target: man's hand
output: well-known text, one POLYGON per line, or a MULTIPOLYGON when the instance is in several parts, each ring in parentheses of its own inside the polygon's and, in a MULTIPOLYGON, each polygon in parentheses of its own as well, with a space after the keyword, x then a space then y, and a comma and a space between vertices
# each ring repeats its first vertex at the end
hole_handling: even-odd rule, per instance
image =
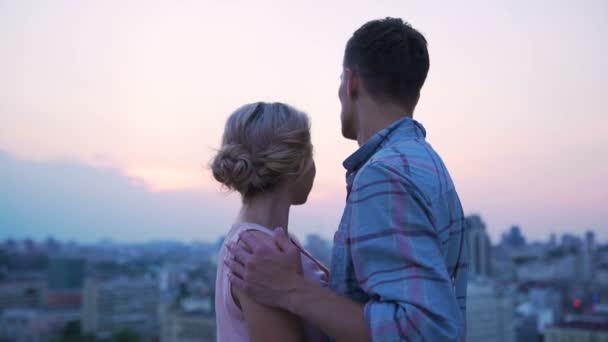
POLYGON ((272 238, 263 233, 255 231, 248 231, 241 233, 239 243, 231 243, 227 245, 229 255, 224 262, 230 270, 229 277, 232 285, 244 292, 249 297, 262 304, 273 307, 279 307, 289 311, 289 294, 294 291, 302 273, 300 251, 290 240, 283 228, 276 228, 272 238))
POLYGON ((313 281, 308 280, 302 276, 300 251, 291 241, 283 229, 278 228, 274 231, 273 238, 259 231, 248 231, 240 234, 240 243, 227 245, 230 254, 224 262, 231 271, 229 276, 233 286, 240 290, 248 297, 266 306, 277 307, 290 312, 320 328, 323 332, 339 341, 370 341, 370 332, 364 317, 364 306, 339 295, 313 281))

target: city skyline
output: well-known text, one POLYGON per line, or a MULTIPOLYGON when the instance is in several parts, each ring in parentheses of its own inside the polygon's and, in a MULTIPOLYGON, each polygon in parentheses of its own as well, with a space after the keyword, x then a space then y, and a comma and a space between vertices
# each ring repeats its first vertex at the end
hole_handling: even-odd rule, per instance
POLYGON ((444 159, 454 179, 467 214, 481 214, 495 243, 511 225, 519 225, 530 240, 546 240, 550 233, 584 232, 592 228, 600 241, 608 240, 608 213, 601 207, 608 199, 608 139, 603 90, 608 88, 608 65, 602 59, 608 52, 604 39, 608 33, 607 2, 528 2, 446 4, 439 6, 421 2, 386 1, 380 7, 363 2, 285 4, 277 1, 247 2, 161 2, 155 3, 106 1, 89 3, 8 1, 0 3, 0 66, 0 223, 0 239, 16 235, 94 241, 107 237, 118 241, 177 240, 213 240, 227 231, 240 206, 238 196, 224 194, 205 168, 219 142, 225 118, 241 104, 257 100, 284 101, 310 113, 318 174, 308 205, 292 209, 291 227, 297 235, 316 233, 331 239, 339 221, 345 195, 342 162, 357 146, 340 136, 337 90, 345 41, 365 21, 390 15, 403 17, 428 38, 432 66, 415 117, 426 126, 429 140, 444 159))
MULTIPOLYGON (((159 339, 164 342, 214 341, 216 329, 213 299, 217 260, 221 257, 219 243, 182 244, 161 242, 146 244, 129 244, 107 243, 85 245, 48 241, 40 244, 29 241, 0 243, 0 338, 19 339, 29 337, 52 337, 60 341, 72 341, 78 337, 88 341, 114 341, 159 339)), ((466 216, 469 250, 467 300, 467 341, 495 341, 500 342, 549 340, 558 342, 568 336, 577 341, 595 341, 608 335, 608 295, 608 244, 598 244, 592 233, 577 237, 570 236, 542 244, 526 243, 515 227, 500 245, 490 246, 484 222, 478 215, 466 216)), ((329 264, 331 260, 331 243, 318 237, 308 235, 303 247, 322 263, 329 264)))

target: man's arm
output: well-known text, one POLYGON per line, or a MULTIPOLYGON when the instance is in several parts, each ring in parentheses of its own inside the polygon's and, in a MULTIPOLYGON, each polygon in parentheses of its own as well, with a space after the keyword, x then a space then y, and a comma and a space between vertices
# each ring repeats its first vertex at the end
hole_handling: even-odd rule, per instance
POLYGON ((365 316, 373 341, 393 341, 397 340, 420 341, 455 341, 464 340, 464 324, 442 252, 440 239, 430 211, 430 204, 425 202, 418 188, 396 170, 380 163, 372 163, 361 170, 348 199, 351 214, 345 242, 351 253, 355 277, 361 288, 372 298, 365 306, 365 316))
POLYGON ((284 305, 285 309, 306 320, 321 329, 324 333, 338 341, 344 341, 363 342, 370 341, 370 333, 364 317, 364 305, 341 296, 302 277, 298 282, 292 293, 288 296, 284 305))
POLYGON ((268 306, 278 307, 294 314, 311 323, 333 338, 338 341, 370 341, 368 328, 363 316, 363 305, 342 297, 323 287, 305 278, 298 270, 300 262, 300 250, 292 244, 286 233, 281 229, 276 229, 274 234, 276 245, 270 245, 251 232, 241 232, 239 245, 229 243, 228 248, 233 257, 224 261, 231 271, 229 276, 234 287, 251 298, 268 306))

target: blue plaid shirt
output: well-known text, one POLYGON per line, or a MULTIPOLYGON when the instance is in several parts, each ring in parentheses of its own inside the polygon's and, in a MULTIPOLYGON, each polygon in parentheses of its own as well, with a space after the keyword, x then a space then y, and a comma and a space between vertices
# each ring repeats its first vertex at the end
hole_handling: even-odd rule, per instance
POLYGON ((360 303, 365 303, 365 315, 374 341, 464 341, 465 331, 466 271, 468 255, 465 236, 463 210, 450 175, 439 156, 425 140, 426 132, 422 125, 410 118, 404 118, 394 123, 374 136, 343 163, 347 173, 347 201, 339 227, 335 235, 331 274, 331 288, 336 292, 360 303))

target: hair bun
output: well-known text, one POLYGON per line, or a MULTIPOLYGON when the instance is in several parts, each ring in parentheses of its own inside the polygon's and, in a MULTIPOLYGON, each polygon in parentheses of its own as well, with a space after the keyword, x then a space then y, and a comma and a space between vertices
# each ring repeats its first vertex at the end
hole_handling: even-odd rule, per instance
POLYGON ((250 185, 253 174, 253 166, 251 153, 246 149, 241 146, 232 144, 223 146, 212 161, 211 168, 215 179, 229 188, 241 192, 247 192, 250 185))

